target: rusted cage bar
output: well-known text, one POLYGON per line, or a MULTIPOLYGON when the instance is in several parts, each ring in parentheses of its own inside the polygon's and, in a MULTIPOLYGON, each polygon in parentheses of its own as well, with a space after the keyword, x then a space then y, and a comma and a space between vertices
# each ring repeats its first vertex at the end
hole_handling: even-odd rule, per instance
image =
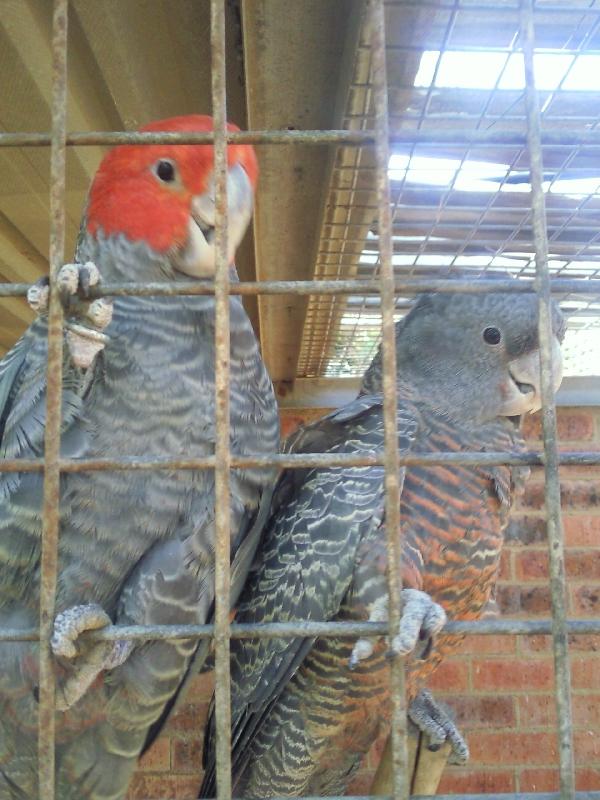
POLYGON ((547 526, 552 614, 552 637, 554 660, 559 747, 560 793, 562 800, 571 800, 575 790, 575 774, 572 731, 571 687, 566 618, 566 588, 564 558, 564 538, 562 525, 557 438, 556 410, 554 400, 552 356, 552 313, 549 283, 548 251, 541 142, 540 137, 541 118, 534 73, 534 56, 535 36, 533 16, 533 0, 522 0, 521 7, 520 33, 525 65, 526 104, 530 161, 532 213, 536 262, 536 277, 539 299, 538 335, 540 348, 540 360, 543 444, 545 460, 545 503, 547 526))
MULTIPOLYGON (((333 144, 362 146, 375 144, 376 131, 321 130, 283 131, 251 131, 227 132, 226 139, 228 143, 263 145, 282 145, 286 144, 321 145, 333 144)), ((500 147, 526 144, 526 135, 522 131, 499 127, 491 130, 436 130, 392 131, 389 138, 390 144, 487 144, 500 147)), ((67 134, 66 146, 81 146, 129 144, 210 144, 215 141, 212 133, 186 133, 125 131, 121 132, 71 132, 67 134)), ((600 147, 600 131, 584 131, 576 133, 557 131, 545 131, 542 135, 542 144, 572 148, 581 144, 590 147, 600 147)), ((0 146, 11 147, 31 147, 48 146, 51 141, 51 134, 43 132, 35 133, 0 133, 0 146)))
MULTIPOLYGON (((332 294, 350 294, 375 295, 380 293, 380 281, 355 279, 357 280, 273 281, 230 283, 227 288, 230 295, 284 294, 294 293, 303 295, 332 294)), ((487 281, 474 280, 422 279, 395 279, 392 284, 394 292, 405 294, 436 291, 446 293, 456 292, 475 293, 488 292, 529 293, 535 291, 535 281, 524 277, 518 281, 510 280, 495 280, 492 285, 487 281)), ((90 289, 89 296, 93 298, 104 296, 165 296, 188 295, 211 295, 215 293, 214 284, 206 281, 179 281, 176 285, 160 282, 144 284, 131 282, 109 283, 90 289)), ((600 292, 600 279, 576 279, 554 278, 550 284, 552 293, 583 293, 600 292)), ((25 296, 31 284, 12 284, 0 283, 0 297, 25 296)))
MULTIPOLYGON (((371 28, 373 101, 376 133, 375 156, 379 238, 382 333, 382 390, 383 398, 385 507, 388 565, 387 573, 388 589, 388 617, 390 630, 398 630, 401 618, 401 558, 402 542, 400 534, 400 485, 398 447, 395 327, 394 315, 395 305, 394 287, 391 198, 388 171, 389 153, 388 97, 385 39, 385 13, 384 0, 370 0, 368 8, 368 23, 371 28)), ((393 800, 405 800, 410 794, 410 778, 408 766, 407 726, 405 688, 404 659, 397 658, 391 663, 390 676, 393 783, 393 800)))
POLYGON ((228 237, 226 107, 225 50, 225 6, 222 0, 210 0, 212 105, 214 124, 214 157, 216 252, 215 292, 215 459, 215 514, 216 532, 215 555, 215 696, 217 800, 226 800, 231 797, 231 730, 230 665, 229 617, 230 605, 230 458, 230 358, 229 270, 227 244, 228 237))
MULTIPOLYGON (((388 634, 392 630, 388 622, 333 621, 329 622, 297 621, 282 623, 240 624, 233 623, 230 627, 230 638, 238 639, 257 638, 289 638, 310 636, 329 637, 374 637, 388 634)), ((201 625, 115 625, 82 635, 82 641, 113 641, 126 638, 138 641, 151 640, 172 640, 192 638, 204 639, 213 637, 215 628, 213 624, 201 625)), ((552 620, 484 619, 475 621, 450 621, 444 627, 444 632, 450 634, 496 635, 550 635, 552 631, 552 620)), ((600 634, 600 620, 566 620, 568 635, 600 634)), ((23 629, 5 629, 0 632, 0 641, 36 641, 40 638, 38 628, 23 629)))
POLYGON ((66 169, 67 33, 68 27, 68 0, 54 0, 52 47, 52 138, 50 156, 51 183, 50 204, 51 227, 49 248, 50 276, 46 402, 46 423, 44 441, 45 466, 44 471, 42 516, 43 523, 41 547, 39 611, 39 696, 38 719, 38 772, 40 796, 52 800, 55 796, 55 674, 50 642, 53 629, 57 575, 59 520, 61 402, 62 398, 63 312, 58 289, 55 279, 64 261, 66 169))
MULTIPOLYGON (((60 472, 76 472, 113 470, 118 471, 131 471, 195 469, 213 469, 216 464, 216 456, 207 456, 203 458, 148 458, 130 457, 94 459, 59 459, 60 472)), ((332 454, 283 454, 268 456, 232 456, 230 462, 232 468, 247 468, 277 466, 283 468, 384 466, 385 460, 382 451, 374 451, 372 455, 332 454)), ((409 454, 398 455, 399 466, 430 464, 435 465, 450 464, 480 466, 517 465, 544 466, 544 454, 536 452, 513 453, 475 452, 460 452, 409 454)), ((600 454, 596 451, 562 451, 558 457, 558 463, 565 465, 580 465, 592 466, 600 464, 600 454)), ((43 472, 44 459, 12 459, 0 460, 0 472, 43 472)))

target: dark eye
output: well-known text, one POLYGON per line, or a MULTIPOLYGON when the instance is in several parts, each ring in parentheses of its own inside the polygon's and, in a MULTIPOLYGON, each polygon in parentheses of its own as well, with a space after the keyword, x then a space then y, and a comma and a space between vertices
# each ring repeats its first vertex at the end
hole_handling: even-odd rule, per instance
POLYGON ((500 343, 502 335, 499 329, 495 327, 487 327, 483 332, 483 337, 485 342, 491 345, 496 345, 500 343))
POLYGON ((175 180, 175 168, 173 163, 168 160, 159 160, 155 166, 155 173, 160 180, 166 183, 171 182, 175 180))

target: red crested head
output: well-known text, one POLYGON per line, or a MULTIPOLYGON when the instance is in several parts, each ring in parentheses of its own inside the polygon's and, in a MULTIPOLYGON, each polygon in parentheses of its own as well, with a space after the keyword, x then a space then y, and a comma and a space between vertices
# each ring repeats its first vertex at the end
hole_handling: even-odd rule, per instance
MULTIPOLYGON (((115 147, 104 158, 92 183, 87 208, 87 231, 94 236, 101 230, 107 236, 122 234, 132 242, 144 241, 157 253, 173 256, 177 267, 187 274, 203 277, 214 272, 214 187, 213 176, 214 158, 212 145, 159 144, 155 145, 123 145, 115 147)), ((258 175, 257 158, 251 145, 230 144, 227 149, 229 173, 228 179, 229 233, 231 260, 251 216, 253 194, 258 175)), ((189 115, 156 121, 142 127, 140 131, 171 132, 207 132, 213 130, 213 118, 201 115, 189 115)), ((234 124, 227 124, 230 131, 240 130, 234 124)))

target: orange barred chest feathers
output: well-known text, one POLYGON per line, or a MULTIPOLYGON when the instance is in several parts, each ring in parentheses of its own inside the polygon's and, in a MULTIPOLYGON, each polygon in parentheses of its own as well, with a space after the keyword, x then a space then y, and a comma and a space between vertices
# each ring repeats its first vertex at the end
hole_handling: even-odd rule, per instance
MULTIPOLYGON (((421 589, 429 594, 446 609, 449 618, 477 618, 488 600, 496 577, 508 514, 519 482, 510 467, 470 467, 451 465, 430 467, 424 466, 407 468, 402 494, 401 507, 402 526, 405 537, 404 557, 420 572, 421 589)), ((507 419, 489 425, 470 441, 459 431, 438 421, 422 440, 415 445, 415 452, 454 452, 463 450, 518 451, 524 448, 519 433, 507 419)))

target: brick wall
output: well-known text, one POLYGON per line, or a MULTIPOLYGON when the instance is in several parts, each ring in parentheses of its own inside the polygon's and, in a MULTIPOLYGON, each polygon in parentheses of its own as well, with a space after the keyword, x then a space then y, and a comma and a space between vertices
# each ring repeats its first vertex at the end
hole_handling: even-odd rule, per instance
MULTIPOLYGON (((547 636, 507 637, 468 637, 459 653, 440 667, 430 687, 453 708, 471 747, 471 760, 466 768, 447 767, 439 792, 451 793, 533 791, 551 791, 557 788, 557 751, 551 646, 547 636)), ((195 680, 180 711, 140 765, 128 795, 129 800, 175 799, 190 800, 196 798, 201 757, 201 734, 212 689, 212 675, 200 675, 195 680)), ((600 468, 570 467, 561 470, 570 614, 575 617, 597 617, 600 612, 600 468)), ((503 614, 518 617, 546 617, 549 613, 545 527, 542 513, 543 475, 539 469, 532 474, 526 493, 507 535, 497 599, 503 614)), ((579 636, 571 640, 574 727, 578 790, 600 790, 600 636, 579 636)), ((600 449, 600 409, 563 409, 559 409, 559 439, 564 449, 600 449)), ((367 793, 380 754, 381 742, 375 743, 348 794, 367 793)), ((283 414, 285 433, 316 414, 312 411, 283 414)), ((539 437, 539 418, 533 417, 527 426, 527 435, 533 445, 539 437)))

